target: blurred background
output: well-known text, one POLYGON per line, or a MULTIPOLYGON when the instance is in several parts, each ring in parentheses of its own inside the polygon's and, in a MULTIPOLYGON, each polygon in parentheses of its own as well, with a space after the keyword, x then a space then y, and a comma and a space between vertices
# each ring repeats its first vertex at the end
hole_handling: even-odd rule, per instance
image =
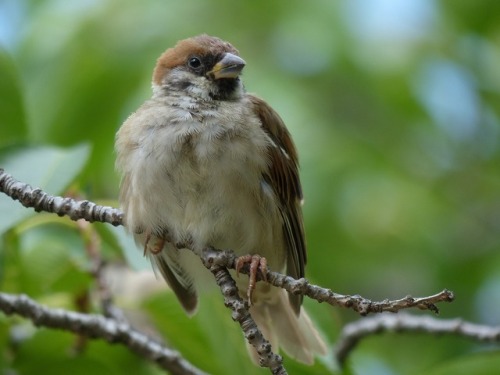
MULTIPOLYGON (((345 294, 359 294, 374 300, 430 295, 448 287, 456 293, 456 302, 440 305, 441 318, 461 318, 478 323, 500 325, 500 2, 491 0, 370 0, 266 1, 238 2, 226 0, 193 1, 129 0, 0 0, 0 166, 13 176, 56 195, 67 195, 117 207, 119 178, 114 171, 114 134, 122 122, 150 95, 150 78, 157 56, 180 39, 202 33, 219 36, 236 46, 247 63, 244 73, 246 88, 268 101, 284 119, 300 151, 302 180, 306 197, 304 209, 309 253, 307 277, 313 282, 345 294)), ((148 264, 122 230, 105 225, 84 226, 47 214, 36 214, 3 195, 0 200, 0 291, 27 294, 46 305, 99 313, 96 280, 90 276, 93 259, 91 249, 96 248, 109 266, 105 273, 118 303, 135 324, 174 346, 199 367, 213 374, 266 374, 249 362, 241 334, 216 291, 204 297, 198 315, 188 319, 161 280, 155 280, 148 264)), ((0 314, 0 375, 39 373, 42 366, 54 374, 121 374, 126 373, 161 374, 157 368, 119 346, 80 339, 70 334, 35 328, 25 320, 0 314)), ((364 340, 349 359, 347 374, 493 374, 500 366, 498 347, 481 345, 454 337, 435 337, 423 334, 385 334, 364 340)), ((355 313, 306 300, 306 306, 330 343, 334 344, 343 325, 360 318, 355 313)), ((290 373, 307 374, 341 373, 330 356, 310 368, 286 361, 290 373)))

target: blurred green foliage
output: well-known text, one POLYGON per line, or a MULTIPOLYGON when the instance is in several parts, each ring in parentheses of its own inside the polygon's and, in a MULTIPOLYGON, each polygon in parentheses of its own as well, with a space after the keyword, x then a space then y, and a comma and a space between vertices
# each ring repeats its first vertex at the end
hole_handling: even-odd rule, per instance
MULTIPOLYGON (((301 156, 301 170, 306 199, 305 214, 309 256, 307 275, 313 281, 341 293, 358 294, 374 299, 432 294, 446 287, 454 291, 458 299, 452 304, 440 306, 443 318, 459 317, 480 323, 499 325, 500 317, 500 3, 492 0, 465 1, 402 0, 235 1, 88 0, 75 2, 52 0, 0 0, 0 166, 22 181, 41 187, 51 194, 67 194, 116 205, 119 180, 113 169, 113 144, 115 132, 124 119, 150 95, 150 76, 157 55, 180 39, 205 32, 233 42, 247 62, 244 79, 248 90, 260 94, 281 114, 293 134, 301 156)), ((95 289, 85 248, 86 234, 73 222, 46 214, 36 214, 5 197, 0 197, 0 291, 26 293, 47 305, 78 309, 81 298, 95 289)), ((127 300, 122 307, 138 314, 196 365, 212 373, 267 373, 249 364, 241 334, 215 292, 203 299, 198 316, 187 319, 170 293, 164 291, 145 298, 127 300)), ((161 371, 122 348, 91 340, 82 344, 72 335, 33 327, 23 319, 0 316, 0 374, 31 374, 50 367, 50 373, 115 374, 129 373, 157 374, 161 371)), ((348 363, 352 374, 425 374, 495 373, 500 359, 498 352, 476 354, 492 348, 454 338, 388 334, 363 341, 348 363)), ((114 229, 95 224, 105 260, 111 263, 133 258, 134 245, 114 229)), ((334 343, 343 324, 359 318, 353 313, 305 301, 329 341, 334 343)), ((286 361, 290 373, 325 374, 333 361, 327 358, 310 368, 286 361)))

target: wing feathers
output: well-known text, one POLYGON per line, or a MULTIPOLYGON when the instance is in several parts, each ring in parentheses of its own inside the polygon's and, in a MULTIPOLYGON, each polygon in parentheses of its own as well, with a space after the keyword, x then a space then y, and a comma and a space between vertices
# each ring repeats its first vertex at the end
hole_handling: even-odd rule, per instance
MULTIPOLYGON (((295 278, 304 277, 304 269, 306 262, 306 249, 301 208, 302 194, 298 170, 298 158, 296 150, 290 135, 279 115, 262 100, 254 96, 248 95, 254 106, 255 111, 261 120, 262 126, 271 140, 269 149, 270 167, 265 178, 270 184, 279 200, 280 208, 283 220, 283 229, 287 251, 287 274, 295 278)), ((298 315, 303 297, 289 294, 289 301, 298 315)))

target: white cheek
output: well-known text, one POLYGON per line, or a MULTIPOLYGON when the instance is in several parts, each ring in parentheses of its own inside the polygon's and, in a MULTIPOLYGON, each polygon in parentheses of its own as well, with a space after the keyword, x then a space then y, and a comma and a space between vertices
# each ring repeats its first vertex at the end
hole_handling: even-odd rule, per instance
POLYGON ((209 91, 204 87, 206 85, 191 85, 185 90, 192 96, 202 98, 206 100, 210 100, 210 96, 208 94, 209 91))

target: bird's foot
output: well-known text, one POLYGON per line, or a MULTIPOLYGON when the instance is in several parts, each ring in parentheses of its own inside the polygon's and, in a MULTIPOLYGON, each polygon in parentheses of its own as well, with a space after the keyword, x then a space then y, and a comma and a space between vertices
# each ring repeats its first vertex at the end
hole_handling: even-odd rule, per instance
POLYGON ((251 307, 252 303, 252 295, 254 290, 255 290, 257 278, 257 273, 260 271, 262 279, 267 282, 267 259, 258 255, 245 255, 237 258, 235 262, 235 268, 237 277, 239 276, 239 272, 244 265, 249 263, 250 270, 249 271, 249 284, 247 290, 247 294, 248 302, 251 307))
POLYGON ((159 254, 162 250, 164 246, 167 241, 165 238, 161 238, 154 236, 152 236, 150 232, 146 236, 146 240, 144 244, 144 257, 149 252, 155 255, 159 254))

